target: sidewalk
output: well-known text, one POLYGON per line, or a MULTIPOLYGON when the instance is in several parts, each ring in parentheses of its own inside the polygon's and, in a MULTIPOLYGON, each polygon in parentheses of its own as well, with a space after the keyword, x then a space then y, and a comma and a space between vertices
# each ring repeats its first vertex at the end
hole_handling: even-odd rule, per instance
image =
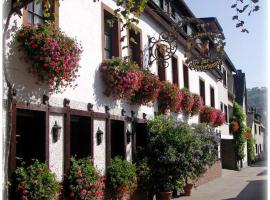
POLYGON ((192 196, 188 197, 182 197, 174 199, 176 200, 266 200, 267 198, 266 191, 267 193, 267 171, 266 162, 258 162, 252 166, 245 168, 240 171, 226 170, 222 170, 222 177, 210 182, 200 186, 196 189, 192 189, 192 196))

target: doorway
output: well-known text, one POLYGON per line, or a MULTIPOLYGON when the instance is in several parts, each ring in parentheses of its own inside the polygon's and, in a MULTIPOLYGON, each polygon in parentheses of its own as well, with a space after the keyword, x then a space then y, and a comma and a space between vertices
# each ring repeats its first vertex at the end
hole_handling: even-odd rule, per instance
POLYGON ((115 158, 117 156, 122 157, 120 158, 125 159, 126 155, 126 150, 124 132, 125 134, 124 127, 125 129, 124 122, 124 121, 115 120, 111 120, 111 159, 115 158))
POLYGON ((17 109, 16 112, 16 157, 22 158, 27 165, 31 163, 33 159, 37 159, 41 162, 45 162, 46 158, 46 113, 41 111, 37 111, 22 109, 17 109))
POLYGON ((91 124, 91 118, 89 117, 75 115, 71 115, 70 118, 70 156, 76 156, 77 159, 85 158, 88 157, 92 155, 91 144, 92 139, 91 136, 92 125, 91 124))

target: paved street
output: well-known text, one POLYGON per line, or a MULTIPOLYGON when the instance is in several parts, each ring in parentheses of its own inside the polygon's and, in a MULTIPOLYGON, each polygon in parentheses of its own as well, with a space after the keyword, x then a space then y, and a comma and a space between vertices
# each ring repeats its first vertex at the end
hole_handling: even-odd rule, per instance
POLYGON ((201 186, 196 189, 192 189, 192 196, 188 197, 181 197, 174 200, 267 200, 267 168, 265 162, 261 162, 257 163, 251 167, 248 167, 240 171, 224 170, 222 172, 222 177, 201 186))

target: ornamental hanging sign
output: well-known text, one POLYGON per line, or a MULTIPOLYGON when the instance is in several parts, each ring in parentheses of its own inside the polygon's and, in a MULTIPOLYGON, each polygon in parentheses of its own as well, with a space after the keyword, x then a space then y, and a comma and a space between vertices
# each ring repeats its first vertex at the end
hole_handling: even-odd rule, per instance
POLYGON ((211 70, 220 67, 222 64, 224 54, 225 38, 223 34, 220 30, 215 28, 213 32, 213 25, 211 25, 212 22, 204 22, 197 18, 196 22, 196 26, 198 30, 193 32, 187 37, 187 41, 186 45, 185 52, 186 61, 185 61, 189 68, 198 71, 202 71, 211 70))
POLYGON ((177 49, 177 43, 176 38, 173 32, 163 32, 159 34, 158 39, 157 39, 154 37, 149 37, 149 58, 148 65, 150 68, 152 64, 156 61, 158 65, 163 67, 165 68, 169 66, 169 62, 168 61, 175 53, 177 49))

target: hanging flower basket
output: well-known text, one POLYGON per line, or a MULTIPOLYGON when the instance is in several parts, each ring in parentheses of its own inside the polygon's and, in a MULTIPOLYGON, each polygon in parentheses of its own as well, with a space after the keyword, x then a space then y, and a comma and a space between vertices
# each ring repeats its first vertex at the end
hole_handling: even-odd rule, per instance
POLYGON ((130 61, 126 61, 122 60, 119 58, 112 58, 112 59, 105 62, 101 64, 100 69, 101 77, 105 85, 105 89, 104 94, 107 96, 111 96, 115 99, 121 99, 130 100, 141 87, 143 75, 138 65, 130 61))
POLYGON ((143 70, 142 80, 141 82, 141 86, 138 91, 135 91, 135 93, 133 97, 131 99, 131 103, 138 105, 149 105, 149 103, 153 102, 158 96, 161 85, 159 80, 157 76, 153 74, 148 70, 143 70))
POLYGON ((203 108, 203 101, 201 97, 197 94, 192 94, 193 98, 193 102, 191 110, 191 114, 192 116, 197 115, 198 115, 203 108))
POLYGON ((200 114, 200 122, 203 123, 214 124, 216 122, 217 116, 217 110, 215 108, 206 106, 202 109, 202 112, 200 114))
POLYGON ((44 83, 48 84, 51 91, 61 92, 61 88, 65 88, 69 86, 73 87, 72 82, 76 79, 79 66, 79 62, 82 49, 80 45, 78 45, 77 41, 67 36, 58 28, 57 28, 52 24, 47 23, 47 24, 40 26, 36 27, 32 26, 24 26, 16 33, 15 38, 19 44, 19 50, 25 50, 25 60, 31 60, 32 64, 29 68, 29 72, 33 74, 38 79, 36 84, 44 83))
POLYGON ((158 105, 159 111, 160 113, 164 113, 169 110, 172 112, 175 112, 176 110, 177 103, 179 99, 179 92, 180 92, 177 86, 169 82, 165 81, 161 82, 161 88, 159 92, 158 101, 158 105))
POLYGON ((235 133, 238 131, 239 127, 239 122, 237 121, 232 121, 230 124, 230 132, 235 133))
POLYGON ((225 113, 220 110, 216 110, 217 114, 217 117, 215 123, 214 121, 214 126, 220 126, 225 123, 225 113))
POLYGON ((178 99, 176 103, 175 112, 177 112, 177 113, 181 111, 182 106, 182 102, 184 98, 184 93, 180 91, 178 95, 178 99))
POLYGON ((194 102, 193 96, 191 92, 190 94, 190 91, 185 88, 180 90, 180 93, 182 93, 183 97, 181 104, 181 112, 186 115, 191 114, 194 102))

